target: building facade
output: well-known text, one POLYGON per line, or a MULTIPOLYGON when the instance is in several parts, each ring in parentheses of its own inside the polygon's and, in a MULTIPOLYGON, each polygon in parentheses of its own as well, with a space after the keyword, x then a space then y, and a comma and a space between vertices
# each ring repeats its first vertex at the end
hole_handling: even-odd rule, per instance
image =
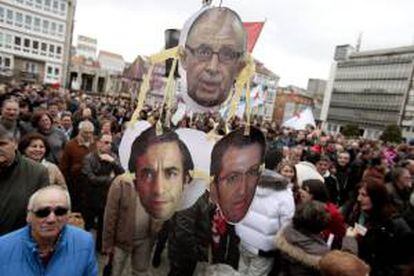
POLYGON ((291 86, 286 87, 280 87, 277 89, 276 98, 274 104, 273 119, 277 124, 282 125, 282 123, 291 118, 295 115, 299 113, 307 108, 313 108, 314 101, 312 97, 308 94, 306 90, 297 87, 291 86))
POLYGON ((76 54, 76 55, 85 57, 85 58, 89 59, 96 60, 97 54, 97 39, 90 37, 82 35, 78 35, 77 39, 76 54))
POLYGON ((65 87, 68 83, 67 78, 72 40, 74 16, 76 4, 76 0, 2 0, 0 3, 0 75, 1 79, 6 80, 16 79, 17 80, 36 83, 57 84, 65 87))
POLYGON ((364 130, 364 137, 373 139, 378 138, 387 125, 396 124, 402 127, 404 136, 409 137, 414 137, 414 96, 413 81, 414 59, 414 46, 402 47, 369 51, 356 52, 347 45, 337 46, 332 73, 332 84, 329 88, 330 100, 324 104, 328 104, 326 130, 334 132, 338 132, 345 124, 355 124, 364 130))
POLYGON ((309 79, 308 82, 307 87, 307 91, 312 98, 313 96, 314 103, 314 107, 313 112, 315 119, 320 120, 321 118, 321 111, 323 103, 324 96, 327 84, 327 80, 317 79, 309 79))

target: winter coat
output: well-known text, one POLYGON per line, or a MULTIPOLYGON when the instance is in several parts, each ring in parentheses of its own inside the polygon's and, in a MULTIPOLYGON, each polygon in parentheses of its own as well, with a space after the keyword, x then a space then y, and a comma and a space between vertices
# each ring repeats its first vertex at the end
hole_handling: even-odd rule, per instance
MULTIPOLYGON (((281 263, 282 271, 280 276, 305 276, 320 275, 319 268, 319 259, 331 250, 330 249, 320 235, 307 235, 294 228, 292 224, 290 224, 276 235, 275 242, 276 247, 281 251, 281 263)), ((342 249, 353 253, 357 252, 356 240, 349 237, 344 237, 342 249)))
POLYGON ((84 276, 93 276, 98 275, 98 267, 95 256, 95 247, 91 234, 76 227, 66 225, 62 230, 61 234, 57 242, 54 253, 47 264, 42 263, 39 257, 38 252, 37 244, 31 236, 31 230, 30 225, 0 237, 0 269, 1 275, 17 275, 34 276, 41 275, 50 276, 54 275, 65 276, 71 276, 75 275, 84 276))
POLYGON ((104 224, 102 238, 103 251, 107 251, 115 246, 116 246, 128 252, 132 252, 133 246, 133 237, 135 236, 144 239, 150 236, 150 218, 149 216, 140 203, 138 209, 139 214, 136 217, 137 207, 137 203, 139 203, 139 198, 136 193, 133 181, 129 176, 121 175, 116 177, 110 187, 106 204, 104 216, 104 224), (141 229, 135 229, 135 219, 138 216, 140 220, 139 224, 141 229))
POLYGON ((265 170, 261 177, 253 200, 249 210, 245 217, 240 223, 235 226, 237 235, 239 236, 243 247, 252 253, 258 255, 260 251, 267 252, 275 249, 273 241, 275 235, 283 226, 290 222, 294 214, 295 206, 292 191, 287 188, 287 181, 284 177, 273 171, 269 170, 265 170))
POLYGON ((413 250, 414 246, 413 241, 413 233, 403 218, 396 216, 375 225, 366 225, 368 230, 365 236, 359 238, 358 242, 359 248, 359 257, 372 267, 370 275, 375 276, 387 276, 400 275, 403 266, 409 262, 414 255, 413 250))
POLYGON ((50 185, 57 185, 62 187, 67 188, 66 182, 63 175, 59 169, 58 166, 50 162, 45 159, 44 158, 41 162, 41 164, 47 168, 48 172, 50 185))
POLYGON ((110 184, 113 179, 118 175, 123 173, 124 171, 119 161, 116 156, 112 156, 115 161, 113 162, 109 162, 101 159, 96 151, 94 151, 85 156, 83 161, 82 172, 82 179, 86 197, 88 199, 86 203, 89 208, 96 209, 104 209, 110 184))

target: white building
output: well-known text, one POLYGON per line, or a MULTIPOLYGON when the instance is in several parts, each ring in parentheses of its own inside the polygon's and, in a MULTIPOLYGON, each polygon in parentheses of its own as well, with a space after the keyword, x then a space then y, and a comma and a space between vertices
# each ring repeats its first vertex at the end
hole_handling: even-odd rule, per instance
POLYGON ((76 55, 81 56, 95 60, 96 60, 97 46, 97 39, 89 37, 82 35, 78 35, 77 41, 76 54, 76 55))
POLYGON ((122 73, 125 67, 125 62, 122 56, 118 54, 105 51, 101 50, 99 53, 98 58, 99 63, 102 69, 106 70, 112 73, 118 74, 122 73))
POLYGON ((32 82, 57 83, 65 87, 70 54, 70 47, 72 42, 73 24, 76 0, 0 0, 0 77, 3 79, 14 79, 32 82))

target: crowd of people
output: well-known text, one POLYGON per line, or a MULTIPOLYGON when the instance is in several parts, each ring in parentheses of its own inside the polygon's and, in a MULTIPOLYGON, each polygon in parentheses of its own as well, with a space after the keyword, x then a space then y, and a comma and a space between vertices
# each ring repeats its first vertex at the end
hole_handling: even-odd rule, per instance
MULTIPOLYGON (((253 199, 243 198, 243 202, 252 202, 246 215, 243 208, 233 209, 232 198, 217 198, 228 221, 223 224, 211 206, 208 193, 202 195, 191 208, 168 214, 156 208, 146 212, 148 205, 146 198, 138 197, 134 183, 124 172, 119 160, 118 149, 123 133, 135 107, 129 100, 95 96, 30 85, 6 85, 1 93, 0 150, 0 272, 7 271, 11 275, 29 275, 33 268, 40 274, 46 271, 55 275, 97 275, 98 269, 95 254, 105 254, 112 263, 112 275, 122 275, 129 265, 133 275, 150 275, 151 266, 157 267, 166 260, 160 257, 167 243, 168 250, 169 275, 197 275, 201 262, 224 263, 230 266, 219 268, 240 275, 369 275, 412 275, 414 214, 414 146, 409 143, 394 144, 362 139, 346 139, 342 134, 330 134, 313 127, 298 131, 278 126, 259 117, 253 117, 250 133, 256 138, 250 141, 252 149, 244 148, 251 164, 245 173, 222 179, 214 177, 209 190, 222 189, 222 182, 236 182, 240 179, 258 178, 258 185, 252 194, 253 199), (95 238, 79 228, 96 231, 95 238), (211 224, 204 222, 205 217, 212 217, 211 224), (226 231, 230 232, 225 240, 220 239, 226 231), (266 169, 259 167, 262 159, 266 169)), ((175 127, 197 129, 217 138, 244 127, 239 117, 227 123, 216 113, 206 113, 182 118, 175 127)), ((218 142, 212 152, 222 152, 219 157, 222 167, 210 168, 213 177, 232 164, 232 152, 225 150, 231 146, 227 138, 218 142)), ((139 117, 153 126, 160 118, 160 109, 144 106, 139 117)), ((136 156, 130 163, 130 171, 134 172, 139 157, 150 146, 142 139, 133 144, 132 150, 136 156)), ((176 169, 189 176, 193 166, 191 157, 176 169)), ((182 155, 174 164, 190 155, 180 146, 174 157, 182 155)), ((179 141, 177 137, 171 136, 162 141, 179 141)), ((147 135, 155 135, 155 128, 151 128, 147 135)))

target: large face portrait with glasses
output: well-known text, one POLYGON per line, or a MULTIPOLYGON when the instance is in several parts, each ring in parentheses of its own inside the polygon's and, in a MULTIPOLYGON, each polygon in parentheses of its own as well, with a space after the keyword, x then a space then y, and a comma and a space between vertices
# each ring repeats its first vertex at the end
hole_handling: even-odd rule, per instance
POLYGON ((217 204, 225 218, 229 222, 236 223, 243 219, 247 212, 253 199, 258 181, 262 171, 266 147, 265 138, 262 132, 256 128, 251 127, 249 132, 247 133, 241 128, 230 133, 217 142, 212 151, 211 160, 210 173, 213 179, 210 188, 212 200, 217 204))
POLYGON ((233 11, 227 8, 221 7, 208 9, 195 19, 188 32, 184 47, 184 51, 181 58, 181 63, 183 68, 186 72, 186 79, 187 93, 190 98, 198 104, 204 107, 215 107, 220 105, 227 99, 231 92, 233 84, 239 73, 245 65, 244 61, 244 57, 246 49, 246 33, 239 16, 233 11))

